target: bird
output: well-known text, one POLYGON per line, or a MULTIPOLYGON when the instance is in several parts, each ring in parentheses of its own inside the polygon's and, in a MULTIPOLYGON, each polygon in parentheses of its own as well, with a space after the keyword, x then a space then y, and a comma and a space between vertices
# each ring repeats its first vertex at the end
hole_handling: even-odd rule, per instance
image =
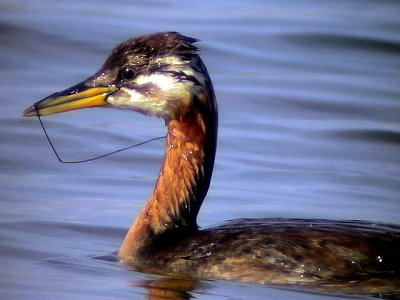
POLYGON ((60 92, 54 93, 26 109, 23 113, 23 117, 42 116, 91 107, 108 107, 134 111, 164 119, 167 129, 164 159, 153 192, 129 229, 118 253, 120 261, 136 271, 186 278, 219 279, 353 294, 400 295, 400 226, 362 221, 321 220, 273 218, 253 219, 245 218, 227 221, 218 226, 202 229, 197 225, 197 216, 208 191, 212 175, 217 147, 218 123, 218 109, 212 81, 195 44, 199 40, 174 32, 160 32, 133 37, 116 46, 99 71, 82 82, 60 92))

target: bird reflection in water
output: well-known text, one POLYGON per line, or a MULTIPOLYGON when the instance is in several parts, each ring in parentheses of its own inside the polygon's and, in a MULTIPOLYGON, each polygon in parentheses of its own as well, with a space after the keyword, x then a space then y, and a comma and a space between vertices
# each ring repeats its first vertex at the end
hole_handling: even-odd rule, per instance
POLYGON ((149 280, 134 283, 134 286, 139 287, 146 288, 148 295, 148 300, 187 300, 193 298, 190 292, 194 290, 199 282, 199 281, 195 279, 179 278, 159 278, 161 279, 149 280))

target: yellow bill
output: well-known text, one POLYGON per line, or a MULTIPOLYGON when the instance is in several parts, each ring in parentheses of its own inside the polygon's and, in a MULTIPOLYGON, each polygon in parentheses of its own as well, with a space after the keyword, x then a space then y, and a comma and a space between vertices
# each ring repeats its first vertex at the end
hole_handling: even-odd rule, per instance
POLYGON ((49 115, 84 108, 104 106, 108 104, 106 100, 111 93, 117 89, 115 86, 103 87, 85 87, 81 85, 77 85, 59 93, 56 93, 36 103, 32 106, 23 111, 22 117, 36 116, 38 111, 39 115, 49 115))

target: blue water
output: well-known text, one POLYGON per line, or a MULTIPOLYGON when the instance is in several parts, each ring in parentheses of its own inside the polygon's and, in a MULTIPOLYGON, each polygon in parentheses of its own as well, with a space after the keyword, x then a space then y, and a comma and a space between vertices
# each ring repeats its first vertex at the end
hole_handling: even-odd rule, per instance
MULTIPOLYGON (((173 30, 200 39, 199 48, 214 84, 220 112, 219 138, 215 169, 209 193, 200 213, 199 222, 203 227, 240 217, 281 217, 343 219, 355 219, 400 224, 400 5, 398 1, 248 1, 244 2, 216 1, 206 3, 199 1, 138 1, 134 3, 123 1, 10 1, 0 0, 0 299, 139 299, 155 297, 152 285, 163 283, 163 278, 131 271, 113 260, 112 253, 117 250, 127 229, 153 188, 163 155, 163 141, 159 141, 98 161, 77 165, 63 165, 57 162, 36 119, 21 119, 22 110, 46 96, 83 80, 99 68, 115 44, 135 35, 151 32, 173 30)), ((60 154, 67 160, 88 158, 164 134, 163 122, 130 112, 98 108, 45 117, 44 122, 60 154)), ((223 299, 333 299, 345 296, 222 281, 201 281, 170 298, 223 299)))

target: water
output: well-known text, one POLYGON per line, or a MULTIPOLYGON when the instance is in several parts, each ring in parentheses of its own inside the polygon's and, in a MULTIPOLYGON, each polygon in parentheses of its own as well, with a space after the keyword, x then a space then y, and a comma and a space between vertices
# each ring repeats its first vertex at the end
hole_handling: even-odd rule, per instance
MULTIPOLYGON (((83 80, 99 68, 114 45, 132 36, 148 32, 172 30, 201 39, 201 53, 213 81, 220 111, 220 127, 216 165, 210 191, 199 216, 199 224, 207 226, 238 217, 278 217, 356 219, 400 224, 400 78, 400 4, 396 1, 304 1, 295 4, 290 1, 248 1, 244 3, 225 1, 176 3, 171 1, 113 2, 99 0, 85 3, 78 1, 2 1, 0 5, 0 141, 0 298, 11 299, 127 299, 156 298, 156 294, 177 285, 157 276, 130 271, 113 259, 127 228, 149 195, 157 176, 163 153, 163 141, 159 141, 95 162, 77 165, 62 165, 57 162, 48 145, 36 119, 20 119, 21 111, 43 97, 83 80)), ((98 108, 45 117, 44 121, 61 155, 66 159, 84 159, 136 143, 165 133, 163 122, 128 112, 98 108)), ((173 299, 184 299, 190 296, 200 299, 335 299, 343 296, 220 281, 181 282, 173 299)))

